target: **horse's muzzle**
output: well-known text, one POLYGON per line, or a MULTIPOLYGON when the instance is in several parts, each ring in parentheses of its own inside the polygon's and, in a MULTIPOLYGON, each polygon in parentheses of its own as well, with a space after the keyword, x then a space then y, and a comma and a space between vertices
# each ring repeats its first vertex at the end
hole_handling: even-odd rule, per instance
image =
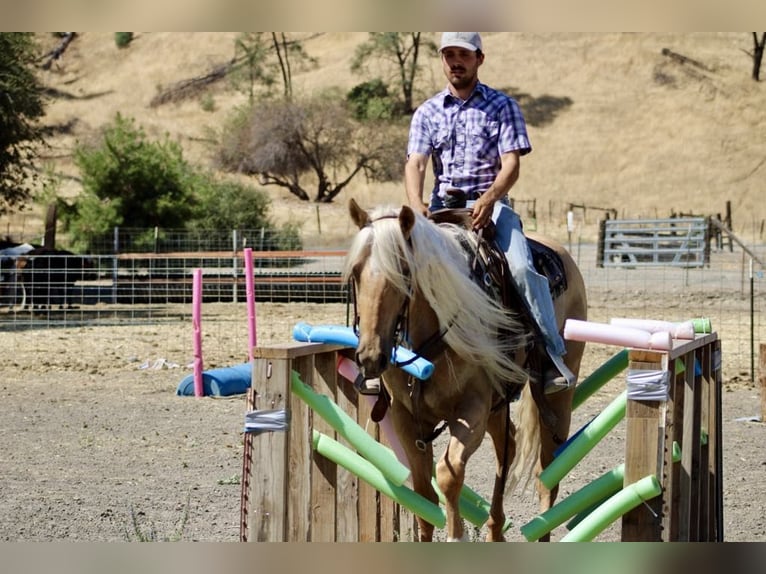
POLYGON ((375 353, 373 354, 357 351, 355 355, 355 359, 360 372, 365 379, 378 378, 385 371, 389 364, 389 358, 383 353, 375 353))

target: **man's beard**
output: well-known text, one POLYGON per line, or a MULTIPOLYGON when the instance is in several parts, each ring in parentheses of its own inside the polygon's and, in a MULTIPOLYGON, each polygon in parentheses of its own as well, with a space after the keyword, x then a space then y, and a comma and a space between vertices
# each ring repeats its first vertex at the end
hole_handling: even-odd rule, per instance
POLYGON ((461 89, 466 88, 471 86, 475 78, 475 75, 466 74, 464 70, 460 70, 464 73, 459 76, 450 75, 449 80, 452 86, 457 89, 461 89))

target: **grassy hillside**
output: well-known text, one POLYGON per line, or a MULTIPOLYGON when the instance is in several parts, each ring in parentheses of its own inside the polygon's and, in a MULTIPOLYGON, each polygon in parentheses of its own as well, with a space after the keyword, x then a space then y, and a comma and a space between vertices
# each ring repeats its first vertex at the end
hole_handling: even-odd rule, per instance
MULTIPOLYGON (((745 32, 684 34, 485 33, 486 61, 479 74, 483 82, 505 89, 518 98, 528 116, 534 152, 523 160, 521 180, 512 193, 527 220, 528 199, 537 201, 538 229, 560 238, 566 237, 566 211, 570 203, 617 210, 620 217, 667 217, 672 211, 705 214, 723 213, 727 200, 732 202, 734 229, 746 241, 760 241, 765 214, 763 181, 766 174, 766 114, 764 84, 751 80, 751 36, 745 32)), ((133 117, 154 137, 169 133, 181 143, 189 161, 209 166, 211 135, 244 96, 222 80, 202 96, 156 107, 149 104, 159 91, 183 80, 202 75, 233 57, 235 33, 137 33, 128 49, 117 49, 112 33, 82 33, 43 77, 44 83, 59 92, 48 107, 46 125, 67 128, 53 138, 47 163, 63 176, 60 193, 68 198, 79 193, 78 174, 70 162, 74 143, 92 136, 118 112, 133 117)), ((343 246, 352 230, 345 213, 345 203, 352 195, 365 204, 403 202, 402 184, 368 186, 361 178, 332 205, 317 205, 300 202, 281 189, 270 188, 276 221, 301 221, 310 245, 343 246)), ((318 68, 294 74, 297 93, 338 85, 345 90, 367 78, 352 75, 348 69, 355 47, 366 39, 366 33, 302 34, 306 51, 320 62, 318 68)), ((35 207, 28 215, 0 219, 3 233, 23 231, 28 236, 41 226, 42 207, 35 207)), ((442 88, 445 82, 436 55, 429 56, 418 89, 422 99, 442 88)), ((576 211, 577 236, 593 241, 600 210, 576 211)), ((46 45, 56 42, 50 35, 40 35, 46 45)))

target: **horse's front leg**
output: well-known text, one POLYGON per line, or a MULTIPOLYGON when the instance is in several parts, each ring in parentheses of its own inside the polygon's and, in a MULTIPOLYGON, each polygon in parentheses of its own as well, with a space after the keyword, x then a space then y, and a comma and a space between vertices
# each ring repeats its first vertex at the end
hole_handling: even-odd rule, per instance
POLYGON ((515 456, 516 451, 515 434, 515 426, 510 417, 509 408, 507 404, 491 414, 487 430, 492 440, 496 458, 496 473, 490 510, 490 514, 487 524, 487 542, 500 542, 505 540, 503 533, 506 518, 503 506, 505 489, 507 481, 509 468, 515 456))
POLYGON ((459 505, 460 493, 464 484, 466 464, 471 455, 475 452, 481 443, 486 431, 486 421, 487 409, 476 401, 468 410, 464 410, 460 416, 449 424, 451 437, 445 452, 436 464, 436 477, 437 485, 445 497, 446 524, 448 541, 467 541, 463 521, 459 511, 459 505))
MULTIPOLYGON (((432 485, 433 453, 433 447, 429 442, 424 449, 419 449, 416 442, 420 437, 415 434, 416 423, 411 414, 401 404, 394 400, 389 411, 395 431, 408 460, 411 471, 412 487, 414 491, 435 504, 439 504, 438 496, 432 485)), ((433 540, 434 525, 417 516, 418 530, 418 540, 422 542, 429 542, 433 540)))

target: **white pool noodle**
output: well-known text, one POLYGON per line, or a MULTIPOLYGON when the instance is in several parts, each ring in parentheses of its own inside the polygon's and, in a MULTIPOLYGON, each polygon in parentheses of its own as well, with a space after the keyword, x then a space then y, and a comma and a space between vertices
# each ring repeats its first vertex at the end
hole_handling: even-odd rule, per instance
POLYGON ((672 338, 669 332, 663 331, 652 333, 639 329, 586 321, 568 319, 565 324, 564 331, 564 338, 570 340, 601 343, 628 347, 658 350, 672 350, 672 338))
POLYGON ((652 333, 663 331, 669 332, 674 339, 695 339, 695 330, 692 321, 687 321, 676 323, 667 321, 647 319, 619 318, 611 318, 610 324, 623 327, 637 328, 652 333))

